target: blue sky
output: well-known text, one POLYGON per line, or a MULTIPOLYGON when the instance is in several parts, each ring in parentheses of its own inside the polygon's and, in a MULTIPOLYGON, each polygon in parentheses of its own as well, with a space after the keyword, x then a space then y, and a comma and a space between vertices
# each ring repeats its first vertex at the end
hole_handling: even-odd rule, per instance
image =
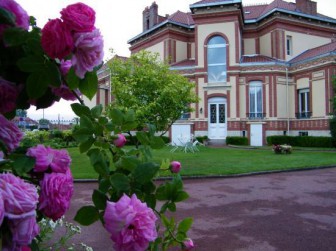
MULTIPOLYGON (((104 38, 104 45, 105 59, 110 58, 109 48, 113 48, 114 52, 121 56, 129 56, 129 53, 127 41, 131 38, 142 32, 142 12, 146 6, 150 6, 154 0, 124 0, 120 1, 106 0, 82 0, 82 2, 92 7, 96 12, 96 27, 100 29, 104 38)), ((48 19, 60 18, 60 10, 70 4, 78 2, 78 0, 36 0, 32 1, 22 0, 16 0, 28 13, 36 18, 38 26, 43 27, 48 19)), ((189 11, 189 5, 198 1, 186 0, 155 0, 159 7, 159 15, 171 14, 178 10, 186 12, 189 11)), ((44 116, 48 119, 57 119, 59 115, 63 119, 72 119, 74 115, 71 110, 70 106, 71 102, 62 101, 57 103, 50 108, 44 110, 44 116)), ((335 9, 336 11, 336 0, 316 0, 318 7, 318 12, 322 14, 336 18, 335 9)), ((34 119, 40 119, 43 115, 43 111, 35 111, 35 107, 28 109, 28 116, 34 119)), ((270 3, 272 0, 243 0, 243 4, 246 5, 261 3, 270 3)))

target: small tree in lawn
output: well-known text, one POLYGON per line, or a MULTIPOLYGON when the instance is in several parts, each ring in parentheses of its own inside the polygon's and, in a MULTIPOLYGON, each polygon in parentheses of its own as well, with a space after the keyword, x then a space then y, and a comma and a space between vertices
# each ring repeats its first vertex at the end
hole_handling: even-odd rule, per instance
POLYGON ((147 51, 142 51, 132 55, 129 59, 125 60, 116 58, 110 62, 109 67, 111 71, 112 90, 115 100, 108 109, 109 110, 116 108, 126 111, 131 110, 135 111, 135 116, 140 126, 139 130, 143 129, 148 123, 155 125, 157 131, 164 133, 168 131, 171 125, 180 118, 182 113, 192 111, 190 104, 198 101, 194 91, 194 84, 184 77, 176 72, 171 71, 168 64, 159 61, 158 54, 151 53, 147 51))

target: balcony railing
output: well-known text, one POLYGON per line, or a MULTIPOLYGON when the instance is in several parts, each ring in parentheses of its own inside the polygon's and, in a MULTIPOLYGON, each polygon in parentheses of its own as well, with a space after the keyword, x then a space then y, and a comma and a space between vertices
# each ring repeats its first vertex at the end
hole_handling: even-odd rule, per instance
POLYGON ((312 113, 313 112, 300 112, 296 113, 296 118, 299 119, 306 119, 311 117, 312 113))
POLYGON ((256 112, 258 113, 247 113, 246 115, 249 119, 253 120, 264 119, 265 117, 265 113, 260 113, 256 112))

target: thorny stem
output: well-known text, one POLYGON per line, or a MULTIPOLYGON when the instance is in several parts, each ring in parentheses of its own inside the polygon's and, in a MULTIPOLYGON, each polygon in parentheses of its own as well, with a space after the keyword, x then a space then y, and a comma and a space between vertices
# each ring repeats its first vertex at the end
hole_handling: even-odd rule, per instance
MULTIPOLYGON (((179 243, 183 243, 177 239, 174 234, 168 226, 167 229, 170 235, 174 240, 175 241, 179 243)), ((155 209, 152 210, 158 215, 160 219, 162 219, 161 214, 160 212, 159 212, 155 209)))

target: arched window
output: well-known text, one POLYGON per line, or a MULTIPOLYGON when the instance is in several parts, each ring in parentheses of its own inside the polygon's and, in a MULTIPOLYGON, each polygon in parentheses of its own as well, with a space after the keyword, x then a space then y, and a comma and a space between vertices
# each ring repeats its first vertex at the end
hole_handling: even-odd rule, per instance
POLYGON ((262 87, 262 83, 259 81, 251 81, 249 85, 249 118, 262 118, 264 117, 263 110, 263 104, 262 87))
POLYGON ((207 51, 208 73, 208 83, 226 82, 227 69, 226 68, 226 42, 224 38, 220 36, 213 36, 209 41, 207 45, 207 51))

